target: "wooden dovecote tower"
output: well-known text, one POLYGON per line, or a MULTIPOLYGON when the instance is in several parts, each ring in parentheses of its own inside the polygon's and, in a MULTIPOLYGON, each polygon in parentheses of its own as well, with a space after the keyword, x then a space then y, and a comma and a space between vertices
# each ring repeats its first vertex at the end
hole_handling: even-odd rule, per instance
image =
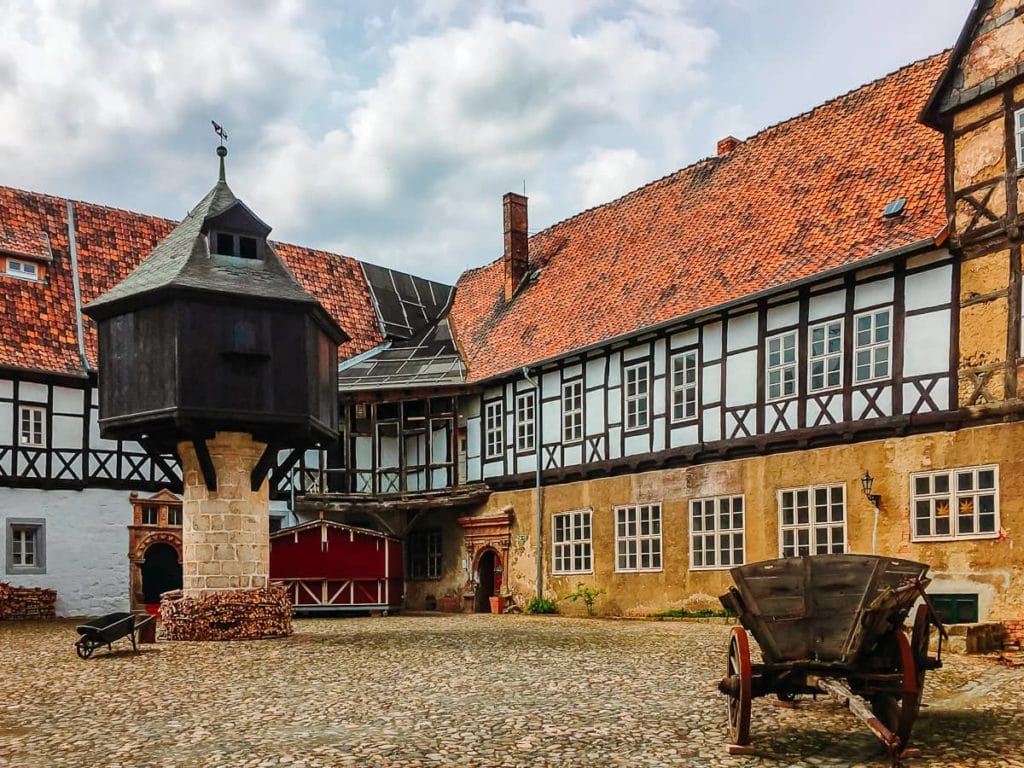
POLYGON ((99 351, 100 427, 103 437, 137 439, 149 449, 176 450, 181 461, 184 486, 183 525, 183 580, 185 596, 198 597, 213 591, 267 587, 269 574, 268 473, 279 451, 337 438, 337 348, 347 335, 288 270, 267 238, 270 228, 230 191, 224 176, 225 148, 221 145, 219 181, 178 226, 121 282, 84 309, 98 323, 99 351))

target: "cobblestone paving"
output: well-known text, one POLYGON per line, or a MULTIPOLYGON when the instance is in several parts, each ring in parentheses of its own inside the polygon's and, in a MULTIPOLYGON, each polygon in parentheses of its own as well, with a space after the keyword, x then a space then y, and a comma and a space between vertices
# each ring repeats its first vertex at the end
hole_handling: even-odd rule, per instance
MULTIPOLYGON (((752 732, 759 756, 730 756, 724 752, 724 702, 714 687, 723 667, 729 627, 691 623, 610 621, 541 617, 441 615, 298 621, 291 639, 225 644, 160 642, 133 656, 125 640, 85 661, 74 656, 74 622, 0 624, 0 766, 429 766, 834 766, 885 766, 874 737, 849 712, 821 699, 787 710, 764 698, 754 703, 752 732)), ((907 766, 1024 766, 1024 670, 999 667, 981 658, 951 657, 943 670, 931 674, 915 736, 918 751, 907 766)))

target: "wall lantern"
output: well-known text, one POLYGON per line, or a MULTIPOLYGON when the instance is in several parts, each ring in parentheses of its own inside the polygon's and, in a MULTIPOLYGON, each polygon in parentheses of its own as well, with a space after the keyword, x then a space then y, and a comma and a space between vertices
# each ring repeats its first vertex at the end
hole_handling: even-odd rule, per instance
POLYGON ((874 479, 866 469, 861 481, 862 489, 864 494, 874 508, 874 517, 872 535, 872 554, 877 554, 877 536, 879 517, 879 504, 882 497, 878 494, 872 493, 874 479))
POLYGON ((878 507, 881 499, 881 495, 872 493, 874 479, 867 470, 861 479, 862 489, 865 496, 871 502, 873 506, 878 507))

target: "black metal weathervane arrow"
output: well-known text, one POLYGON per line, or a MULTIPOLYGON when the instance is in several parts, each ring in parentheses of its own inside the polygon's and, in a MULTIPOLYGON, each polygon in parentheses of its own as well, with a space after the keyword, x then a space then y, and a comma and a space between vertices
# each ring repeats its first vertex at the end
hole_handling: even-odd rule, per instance
POLYGON ((223 127, 215 121, 211 120, 212 125, 216 134, 220 137, 220 146, 224 146, 224 141, 228 139, 228 136, 223 127))

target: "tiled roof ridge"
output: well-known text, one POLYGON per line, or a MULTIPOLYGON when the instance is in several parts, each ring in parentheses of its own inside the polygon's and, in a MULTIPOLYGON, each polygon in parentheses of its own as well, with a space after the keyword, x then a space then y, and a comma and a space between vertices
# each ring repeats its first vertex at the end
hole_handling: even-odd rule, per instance
MULTIPOLYGON (((0 184, 0 192, 6 191, 16 194, 26 194, 62 204, 71 203, 118 214, 124 214, 157 221, 173 226, 177 226, 188 218, 198 208, 198 203, 188 210, 185 215, 178 219, 169 218, 155 214, 67 197, 23 188, 0 184)), ((278 245, 326 255, 337 258, 348 259, 364 264, 370 264, 381 268, 413 275, 413 273, 368 261, 324 248, 300 244, 272 238, 267 239, 273 245, 278 245)), ((454 284, 444 283, 433 279, 429 281, 454 288, 454 284)))
MULTIPOLYGON (((942 56, 948 55, 952 48, 947 48, 942 51, 920 58, 838 95, 832 97, 802 112, 766 126, 740 142, 734 152, 746 146, 751 142, 762 138, 767 134, 787 125, 812 116, 817 111, 848 98, 858 92, 879 85, 893 76, 942 56)), ((530 239, 548 234, 552 230, 586 215, 596 210, 614 206, 661 183, 669 181, 694 169, 705 163, 716 163, 726 156, 707 156, 696 160, 682 167, 633 189, 611 200, 589 207, 549 225, 543 229, 531 234, 530 239)), ((462 275, 468 275, 487 268, 500 261, 501 256, 485 265, 465 270, 462 275)))
POLYGON ((17 194, 26 194, 64 204, 70 202, 76 205, 82 205, 95 209, 160 221, 172 225, 178 224, 185 219, 190 211, 181 219, 174 219, 154 214, 84 200, 41 192, 34 190, 0 184, 0 192, 7 191, 17 194))

